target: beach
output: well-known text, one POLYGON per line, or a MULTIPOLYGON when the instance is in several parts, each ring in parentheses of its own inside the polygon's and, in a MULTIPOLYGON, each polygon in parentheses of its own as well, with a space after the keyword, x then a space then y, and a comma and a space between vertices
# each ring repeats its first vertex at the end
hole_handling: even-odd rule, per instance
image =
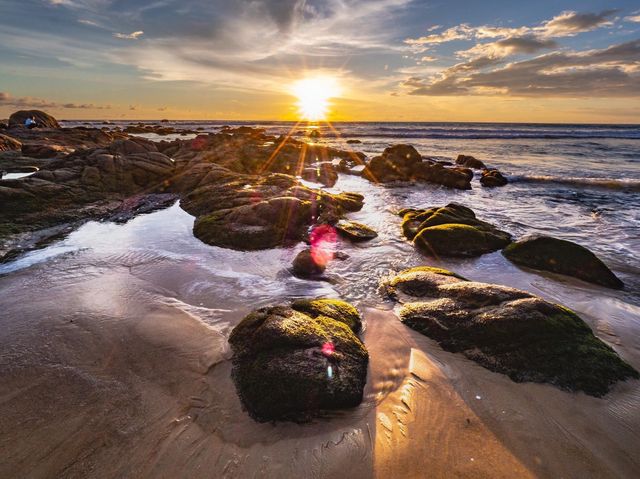
MULTIPOLYGON (((342 171, 332 186, 303 183, 335 195, 348 191, 364 196, 363 207, 345 216, 374 228, 379 236, 371 242, 355 243, 340 239, 335 247, 347 258, 329 262, 322 281, 295 278, 290 271, 291 262, 305 246, 304 242, 254 251, 241 251, 203 243, 192 232, 197 215, 185 211, 175 199, 155 211, 134 215, 127 221, 90 220, 77 223, 67 232, 35 248, 26 248, 0 263, 0 328, 1 450, 0 477, 332 477, 346 472, 355 477, 629 477, 640 474, 640 380, 619 381, 603 398, 565 391, 550 384, 516 382, 458 354, 443 350, 438 343, 399 322, 399 306, 381 294, 380 283, 401 270, 424 265, 445 268, 474 281, 518 288, 574 310, 628 365, 640 370, 640 267, 637 262, 640 197, 639 128, 620 126, 369 124, 335 124, 338 135, 322 129, 319 138, 308 139, 309 130, 292 125, 243 122, 240 126, 261 127, 274 136, 293 131, 296 139, 334 148, 347 148, 347 140, 359 139, 348 147, 371 158, 392 144, 411 143, 423 155, 446 162, 463 153, 472 155, 501 170, 511 181, 504 187, 458 190, 428 183, 382 185, 342 171), (230 332, 250 311, 298 298, 335 297, 356 305, 363 317, 361 337, 370 357, 362 403, 353 409, 325 412, 308 423, 253 421, 242 407, 231 378, 232 352, 228 342, 230 332), (577 242, 598 254, 626 286, 620 291, 555 274, 518 267, 497 251, 474 258, 431 258, 419 252, 402 234, 398 210, 445 205, 454 202, 472 208, 478 216, 519 237, 535 232, 577 242)), ((156 141, 164 139, 189 142, 198 135, 222 131, 219 122, 174 122, 175 136, 141 132, 137 136, 156 141)))

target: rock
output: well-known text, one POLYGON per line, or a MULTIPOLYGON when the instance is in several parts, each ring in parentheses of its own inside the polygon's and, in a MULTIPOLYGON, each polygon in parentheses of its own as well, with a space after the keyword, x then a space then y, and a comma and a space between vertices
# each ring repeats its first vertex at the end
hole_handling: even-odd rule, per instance
POLYGON ((291 307, 296 310, 314 318, 321 316, 325 316, 344 323, 352 330, 356 332, 360 331, 362 323, 360 315, 357 309, 350 304, 341 300, 317 298, 318 299, 300 299, 293 302, 291 307))
POLYGON ((348 144, 361 144, 362 142, 361 140, 355 139, 349 139, 345 142, 348 144))
POLYGON ((277 420, 307 421, 327 410, 351 408, 357 406, 362 400, 367 371, 368 355, 365 347, 350 327, 352 311, 348 304, 335 301, 337 307, 298 303, 297 308, 308 312, 302 312, 291 307, 281 306, 262 308, 246 316, 232 331, 229 340, 233 353, 233 364, 232 377, 242 404, 252 418, 261 422, 277 420), (346 315, 340 315, 343 310, 348 311, 346 315))
POLYGON ((316 167, 305 168, 301 173, 301 178, 310 181, 322 184, 329 187, 334 186, 338 179, 338 175, 334 167, 329 163, 324 163, 316 167))
POLYGON ((0 133, 0 152, 21 150, 22 145, 21 142, 14 138, 0 133))
POLYGON ((35 118, 37 128, 43 128, 56 129, 61 127, 54 117, 40 110, 22 110, 12 114, 9 119, 9 128, 23 127, 27 118, 35 118))
POLYGON ((516 382, 526 381, 548 383, 570 391, 583 391, 590 395, 599 397, 605 395, 616 381, 640 377, 634 369, 617 356, 611 348, 597 338, 577 314, 562 306, 550 303, 526 292, 504 286, 467 281, 448 271, 423 267, 403 271, 385 285, 387 293, 404 304, 399 313, 401 321, 408 326, 435 340, 447 351, 460 353, 490 370, 507 375, 516 382))
POLYGON ((504 186, 509 182, 498 170, 494 169, 485 169, 482 173, 480 180, 481 185, 485 187, 495 187, 504 186))
POLYGON ((463 166, 467 168, 478 169, 482 169, 480 170, 487 169, 485 165, 482 161, 477 159, 474 156, 459 154, 455 162, 457 164, 463 166))
POLYGON ((449 168, 441 164, 428 160, 423 160, 422 156, 410 145, 399 144, 386 148, 381 156, 373 157, 363 171, 362 176, 374 182, 383 183, 397 181, 419 181, 437 184, 458 189, 471 189, 468 172, 454 168, 449 168))
POLYGON ((373 239, 378 236, 377 232, 368 226, 361 223, 349 221, 340 221, 335 226, 338 233, 342 236, 353 241, 365 241, 373 239))
POLYGON ((292 265, 292 271, 295 276, 304 279, 309 279, 318 277, 322 275, 326 268, 326 264, 322 261, 317 260, 314 256, 312 249, 305 249, 298 254, 295 258, 292 265))
POLYGON ((28 144, 23 144, 21 151, 24 156, 39 159, 50 159, 62 157, 74 150, 72 149, 58 145, 54 145, 39 143, 32 143, 28 144))
POLYGON ((322 136, 319 130, 315 129, 310 131, 309 130, 308 137, 311 138, 319 138, 322 136))
POLYGON ((415 246, 424 253, 430 256, 448 256, 473 257, 501 249, 511 242, 511 235, 497 228, 491 224, 477 219, 473 211, 465 206, 451 203, 444 207, 421 210, 407 209, 400 212, 403 217, 402 229, 404 234, 408 239, 413 240, 415 246))
POLYGON ((507 246, 503 251, 503 255, 516 264, 540 270, 548 271, 574 277, 592 283, 615 289, 620 289, 624 287, 623 282, 593 253, 584 247, 572 242, 542 235, 538 235, 522 239, 507 246))
POLYGON ((264 249, 280 246, 299 241, 311 222, 312 205, 310 201, 305 201, 295 197, 280 197, 252 204, 245 205, 226 211, 220 211, 198 217, 194 225, 194 235, 202 241, 210 245, 243 250, 255 250, 264 249))

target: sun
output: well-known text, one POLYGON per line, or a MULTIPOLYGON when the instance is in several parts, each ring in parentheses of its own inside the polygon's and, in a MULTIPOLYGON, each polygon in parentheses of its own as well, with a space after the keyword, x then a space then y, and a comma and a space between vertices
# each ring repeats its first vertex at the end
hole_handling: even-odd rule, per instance
POLYGON ((298 99, 297 105, 301 119, 313 122, 327 119, 330 107, 330 99, 339 96, 340 92, 340 87, 336 78, 325 76, 318 76, 302 79, 294 83, 292 87, 292 92, 298 99))

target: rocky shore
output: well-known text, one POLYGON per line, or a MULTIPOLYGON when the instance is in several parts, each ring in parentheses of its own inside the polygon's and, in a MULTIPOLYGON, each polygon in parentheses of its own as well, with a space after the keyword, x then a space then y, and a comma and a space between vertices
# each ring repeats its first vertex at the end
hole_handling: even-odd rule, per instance
MULTIPOLYGON (((157 142, 134 136, 139 133, 174 134, 172 127, 139 125, 120 131, 86 128, 61 128, 57 121, 45 113, 32 111, 13 114, 0 137, 0 169, 7 172, 35 171, 25 178, 0 180, 0 259, 6 261, 61 236, 89 219, 125 222, 134 217, 178 202, 183 210, 196 217, 192 235, 208 245, 242 251, 263 250, 306 242, 309 246, 294 261, 293 274, 310 280, 324 274, 323 244, 329 234, 365 245, 377 237, 376 231, 366 225, 348 220, 347 215, 360 210, 368 199, 359 193, 327 191, 336 184, 339 173, 357 174, 377 185, 408 183, 461 190, 508 185, 508 178, 472 156, 461 155, 453 162, 424 157, 412 145, 396 144, 370 159, 359 151, 341 150, 284 136, 268 135, 265 130, 247 127, 227 128, 193 138, 157 142), (39 127, 28 129, 21 126, 24 117, 35 117, 39 127)), ((546 382, 567 390, 603 397, 616 382, 638 377, 638 373, 592 333, 589 327, 573 311, 517 289, 469 281, 448 271, 424 267, 402 272, 385 285, 388 296, 402 303, 399 316, 404 324, 436 340, 444 350, 462 354, 485 367, 517 381, 546 382)), ((244 318, 228 337, 234 357, 232 375, 243 407, 257 421, 291 420, 305 422, 327 410, 353 408, 361 402, 366 381, 369 352, 358 336, 362 322, 358 310, 338 300, 310 299, 258 309, 244 318)), ((590 250, 571 242, 546 237, 515 240, 511 234, 476 216, 472 209, 456 202, 441 206, 402 209, 399 225, 405 237, 427 257, 475 257, 502 249, 505 257, 523 267, 566 275, 612 288, 623 288, 622 282, 590 250)))

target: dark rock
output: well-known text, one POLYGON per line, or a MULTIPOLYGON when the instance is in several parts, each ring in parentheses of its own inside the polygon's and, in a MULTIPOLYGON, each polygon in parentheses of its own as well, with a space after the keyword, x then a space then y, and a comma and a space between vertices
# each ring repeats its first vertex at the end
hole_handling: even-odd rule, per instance
POLYGON ((441 164, 428 160, 423 160, 422 156, 410 145, 395 145, 384 150, 383 155, 372 158, 363 171, 362 176, 374 182, 384 183, 396 181, 419 181, 437 184, 458 189, 470 189, 470 179, 467 172, 454 168, 448 168, 441 164))
POLYGON ((283 306, 263 308, 248 315, 233 330, 229 339, 233 352, 233 364, 232 377, 242 404, 252 418, 261 422, 276 420, 306 421, 321 414, 323 410, 352 408, 361 403, 367 374, 368 354, 365 347, 348 324, 352 323, 352 311, 346 303, 342 307, 335 301, 336 307, 298 303, 297 308, 306 312, 283 306), (342 315, 341 310, 347 310, 347 314, 342 315))
POLYGON ((482 173, 480 180, 481 185, 485 187, 497 187, 504 186, 509 182, 498 170, 494 169, 485 169, 482 173))
POLYGON ((45 144, 41 143, 31 143, 22 145, 22 154, 28 157, 40 159, 50 159, 62 157, 74 150, 71 148, 58 145, 45 144))
POLYGON ((349 221, 340 221, 335 226, 338 233, 342 236, 353 241, 365 241, 373 239, 378 236, 377 232, 368 226, 361 223, 349 221))
POLYGON ((431 256, 477 256, 504 248, 511 242, 511 235, 498 229, 491 224, 477 219, 473 211, 461 205, 451 203, 444 207, 425 209, 405 209, 400 212, 403 217, 402 229, 405 236, 414 242, 415 246, 424 253, 431 256))
POLYGON ((298 254, 295 258, 292 265, 292 273, 297 277, 304 279, 309 279, 318 277, 322 275, 326 268, 326 264, 314 257, 314 252, 310 249, 305 249, 298 254))
POLYGON ((350 139, 345 142, 348 144, 361 144, 362 142, 361 140, 355 139, 350 139))
POLYGON ((584 247, 572 242, 546 236, 532 236, 510 244, 503 251, 504 256, 516 264, 540 270, 548 271, 574 277, 589 282, 611 288, 620 289, 624 287, 623 282, 593 253, 584 247))
POLYGON ((23 127, 27 118, 33 118, 36 123, 36 128, 46 128, 53 129, 60 128, 60 125, 54 117, 40 110, 22 110, 12 114, 9 119, 9 128, 23 127))
POLYGON ((331 163, 321 163, 319 166, 306 168, 301 172, 301 178, 310 181, 322 184, 329 187, 334 186, 338 179, 338 174, 331 163))
POLYGON ((581 391, 597 397, 605 395, 616 381, 640 377, 634 369, 618 357, 612 349, 597 338, 577 314, 562 306, 550 303, 526 292, 503 286, 467 281, 448 271, 423 267, 403 271, 385 285, 388 295, 405 303, 399 314, 403 323, 435 340, 447 351, 459 353, 493 371, 505 374, 518 383, 527 381, 548 383, 570 391, 581 391))
POLYGON ((467 168, 478 169, 486 169, 485 165, 482 161, 477 159, 474 156, 459 154, 455 162, 459 165, 463 166, 467 168))
POLYGON ((0 133, 0 152, 9 151, 13 151, 20 150, 22 146, 21 142, 14 138, 0 133))

